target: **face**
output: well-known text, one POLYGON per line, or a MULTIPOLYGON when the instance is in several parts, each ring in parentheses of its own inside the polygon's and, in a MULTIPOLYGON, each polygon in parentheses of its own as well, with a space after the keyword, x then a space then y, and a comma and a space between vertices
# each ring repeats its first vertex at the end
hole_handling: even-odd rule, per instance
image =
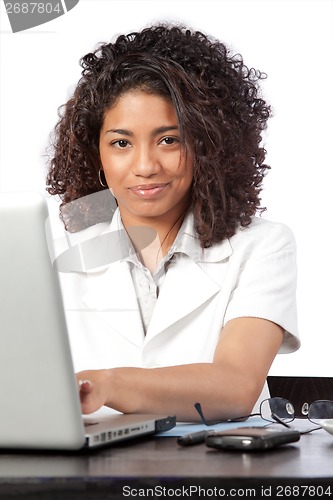
POLYGON ((100 133, 100 156, 107 183, 117 201, 124 224, 139 224, 153 219, 174 222, 187 210, 190 202, 190 193, 193 176, 193 166, 185 151, 181 141, 177 115, 171 101, 160 96, 149 94, 135 90, 124 94, 106 114, 100 133))

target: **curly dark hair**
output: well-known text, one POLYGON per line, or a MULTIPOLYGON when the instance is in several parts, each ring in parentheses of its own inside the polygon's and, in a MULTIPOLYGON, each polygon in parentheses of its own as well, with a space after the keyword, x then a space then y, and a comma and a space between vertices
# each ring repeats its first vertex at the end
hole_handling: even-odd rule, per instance
POLYGON ((180 131, 185 148, 194 160, 194 174, 191 198, 196 230, 204 248, 233 235, 239 225, 248 226, 256 212, 266 210, 259 205, 263 179, 269 166, 264 163, 266 152, 262 145, 262 134, 271 113, 270 107, 261 96, 259 82, 265 74, 245 66, 241 55, 231 53, 225 44, 200 32, 191 30, 183 26, 159 24, 134 33, 118 36, 114 43, 102 43, 95 51, 84 56, 80 61, 83 71, 73 95, 59 110, 59 119, 54 132, 53 152, 47 177, 47 191, 53 195, 59 195, 62 202, 60 209, 63 222, 69 231, 75 231, 98 221, 110 219, 110 213, 92 214, 83 203, 81 208, 84 215, 78 228, 66 210, 66 204, 102 190, 98 175, 101 165, 99 153, 99 136, 106 111, 112 107, 123 93, 133 89, 139 89, 171 99, 178 116, 180 131))

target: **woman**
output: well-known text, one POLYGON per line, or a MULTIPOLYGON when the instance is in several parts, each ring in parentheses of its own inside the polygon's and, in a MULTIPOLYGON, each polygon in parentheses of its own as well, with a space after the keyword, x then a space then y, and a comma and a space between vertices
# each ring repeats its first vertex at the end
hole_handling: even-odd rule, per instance
POLYGON ((277 352, 292 352, 298 348, 295 296, 295 241, 288 227, 255 216, 260 209, 260 192, 267 167, 261 137, 271 110, 261 97, 258 84, 263 75, 245 66, 240 55, 231 55, 224 44, 205 35, 179 26, 157 25, 129 35, 123 35, 82 58, 82 77, 62 113, 56 128, 54 151, 47 180, 49 193, 60 195, 62 218, 68 231, 77 233, 79 241, 101 241, 102 236, 113 234, 109 262, 64 274, 63 290, 83 412, 89 414, 104 404, 122 412, 176 414, 178 420, 198 420, 194 404, 199 401, 207 419, 224 419, 249 414, 265 394, 265 379, 277 352), (90 194, 101 192, 114 195, 117 206, 110 226, 111 210, 99 205, 89 206, 90 194), (120 252, 110 257, 116 246, 120 252))

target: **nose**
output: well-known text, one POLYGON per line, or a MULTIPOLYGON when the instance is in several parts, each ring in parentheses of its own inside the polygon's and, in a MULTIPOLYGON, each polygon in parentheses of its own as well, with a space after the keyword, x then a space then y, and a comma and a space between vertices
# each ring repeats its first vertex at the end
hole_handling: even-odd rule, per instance
POLYGON ((134 175, 144 177, 150 177, 159 173, 161 169, 161 165, 158 156, 152 147, 147 145, 143 145, 137 148, 133 157, 132 172, 133 170, 134 175))

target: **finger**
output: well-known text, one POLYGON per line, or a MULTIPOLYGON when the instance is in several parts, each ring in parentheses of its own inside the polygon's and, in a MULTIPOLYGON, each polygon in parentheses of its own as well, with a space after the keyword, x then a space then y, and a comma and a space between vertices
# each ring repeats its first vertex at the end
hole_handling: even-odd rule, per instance
POLYGON ((79 380, 79 385, 80 393, 83 394, 87 394, 91 393, 92 389, 92 385, 91 381, 87 380, 79 380))

